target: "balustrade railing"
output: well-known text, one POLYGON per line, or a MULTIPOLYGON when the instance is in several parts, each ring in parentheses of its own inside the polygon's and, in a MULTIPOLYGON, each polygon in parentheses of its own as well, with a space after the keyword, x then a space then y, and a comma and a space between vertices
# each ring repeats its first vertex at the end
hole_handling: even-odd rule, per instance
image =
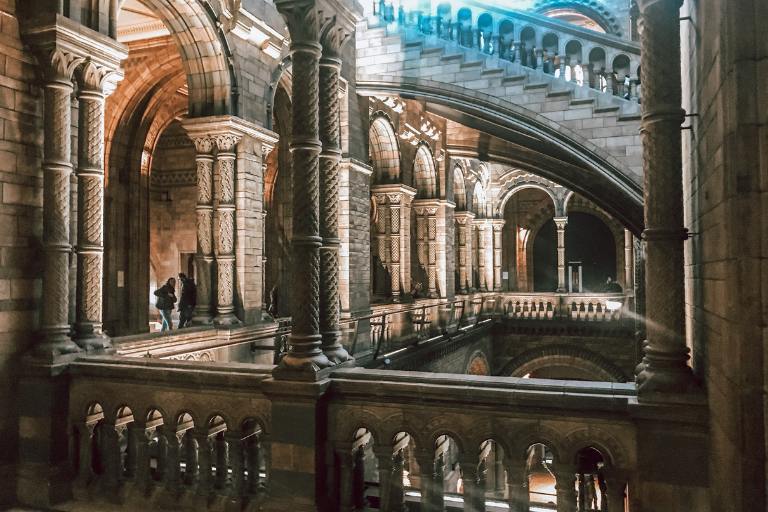
POLYGON ((619 320, 625 316, 627 297, 623 294, 576 294, 542 293, 520 294, 501 294, 502 313, 505 317, 523 320, 559 320, 583 322, 605 322, 619 320))
POLYGON ((471 2, 472 9, 465 7, 454 14, 449 11, 431 15, 421 11, 405 11, 401 4, 396 10, 393 4, 374 0, 372 13, 377 19, 406 31, 413 31, 424 36, 432 36, 513 63, 557 77, 580 86, 584 86, 627 99, 639 101, 641 97, 640 76, 640 48, 638 43, 607 34, 596 32, 537 14, 503 8, 481 2, 471 2), (473 21, 473 12, 478 15, 473 21))
POLYGON ((116 357, 101 357, 76 362, 71 365, 70 410, 70 430, 73 473, 77 476, 72 486, 76 497, 117 502, 158 501, 172 507, 205 507, 216 500, 225 500, 239 507, 256 502, 265 488, 269 464, 266 444, 270 402, 258 393, 260 382, 271 375, 272 366, 236 365, 200 365, 195 363, 116 357), (226 393, 217 392, 224 385, 226 393))

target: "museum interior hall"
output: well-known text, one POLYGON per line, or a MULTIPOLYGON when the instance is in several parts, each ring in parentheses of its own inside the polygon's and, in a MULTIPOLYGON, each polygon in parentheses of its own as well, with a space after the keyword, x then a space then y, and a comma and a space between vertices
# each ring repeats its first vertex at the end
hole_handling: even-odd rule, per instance
POLYGON ((768 45, 768 2, 764 0, 0 0, 0 417, 0 510, 70 512, 131 511, 292 512, 753 512, 768 510, 768 45))

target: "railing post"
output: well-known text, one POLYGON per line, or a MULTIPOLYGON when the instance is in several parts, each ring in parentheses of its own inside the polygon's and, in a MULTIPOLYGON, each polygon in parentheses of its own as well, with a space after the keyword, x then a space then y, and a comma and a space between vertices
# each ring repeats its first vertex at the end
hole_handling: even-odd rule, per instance
POLYGON ((93 446, 94 430, 95 424, 90 424, 83 422, 78 426, 79 444, 79 463, 77 485, 84 488, 90 484, 94 476, 91 464, 93 453, 93 446))
POLYGON ((558 465, 553 468, 556 481, 557 505, 557 512, 576 512, 576 489, 575 485, 576 475, 575 468, 569 465, 558 465))
POLYGON ((394 508, 391 501, 392 495, 393 470, 394 470, 392 451, 392 446, 386 446, 380 447, 374 446, 374 452, 376 456, 378 464, 379 488, 379 493, 380 501, 379 508, 381 512, 392 512, 394 508))
POLYGON ((476 459, 461 462, 461 467, 463 475, 464 489, 464 510, 467 512, 484 512, 484 492, 480 485, 478 477, 478 463, 476 459))
POLYGON ((245 439, 245 466, 248 474, 247 487, 247 494, 254 495, 258 492, 260 480, 260 456, 261 450, 258 435, 254 434, 245 439))
POLYGON ((178 491, 180 480, 180 467, 179 462, 180 446, 180 442, 175 425, 164 425, 162 429, 162 435, 164 436, 166 444, 164 475, 164 481, 167 491, 173 495, 178 491))
POLYGON ((210 492, 211 480, 211 449, 207 427, 195 428, 193 432, 193 436, 196 442, 197 454, 197 460, 199 465, 196 490, 198 495, 207 498, 210 492))
POLYGON ((507 483, 508 501, 510 512, 528 512, 530 506, 529 499, 528 478, 526 473, 525 460, 507 459, 506 463, 507 475, 507 483))
POLYGON ((244 489, 244 459, 242 434, 238 431, 227 431, 224 435, 224 440, 228 447, 228 459, 232 469, 231 482, 231 486, 229 490, 229 496, 233 499, 238 499, 242 497, 244 489))

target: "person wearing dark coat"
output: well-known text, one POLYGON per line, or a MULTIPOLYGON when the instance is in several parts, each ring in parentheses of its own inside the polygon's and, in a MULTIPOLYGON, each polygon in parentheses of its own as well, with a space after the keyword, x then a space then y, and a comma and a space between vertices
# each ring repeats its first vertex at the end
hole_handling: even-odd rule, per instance
POLYGON ((181 295, 178 306, 179 314, 179 323, 178 328, 187 327, 191 326, 194 309, 196 305, 196 285, 193 278, 190 278, 181 272, 178 277, 181 283, 181 295))
POLYGON ((153 293, 157 297, 155 305, 160 312, 162 323, 161 331, 172 330, 172 312, 177 301, 175 293, 175 286, 176 282, 174 278, 169 278, 165 284, 153 293))

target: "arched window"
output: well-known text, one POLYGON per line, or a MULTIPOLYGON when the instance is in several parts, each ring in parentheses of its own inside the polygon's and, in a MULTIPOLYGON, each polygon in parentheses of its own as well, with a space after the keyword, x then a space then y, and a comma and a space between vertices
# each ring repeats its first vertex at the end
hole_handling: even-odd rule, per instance
POLYGON ((437 179, 435 166, 433 157, 427 146, 422 143, 417 150, 413 166, 414 184, 419 198, 434 198, 437 194, 437 179))
POLYGON ((370 143, 369 150, 369 154, 373 170, 373 179, 375 184, 395 183, 399 181, 400 177, 400 155, 397 140, 394 129, 386 117, 379 116, 372 121, 369 132, 369 137, 370 143))

